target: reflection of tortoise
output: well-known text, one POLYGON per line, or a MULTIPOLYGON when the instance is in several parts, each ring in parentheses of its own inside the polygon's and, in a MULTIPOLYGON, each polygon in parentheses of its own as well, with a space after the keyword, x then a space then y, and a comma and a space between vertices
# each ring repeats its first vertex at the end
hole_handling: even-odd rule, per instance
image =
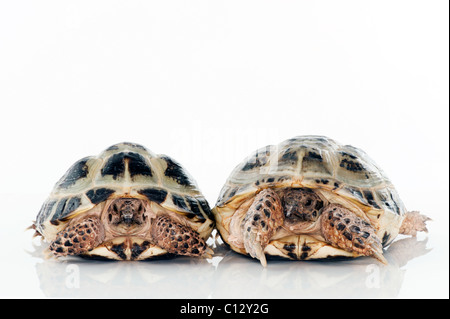
POLYGON ((382 247, 389 245, 399 233, 413 235, 418 231, 426 231, 425 222, 428 218, 416 212, 407 212, 394 187, 380 168, 361 150, 354 147, 341 145, 329 138, 318 136, 300 136, 283 142, 277 146, 268 146, 259 150, 236 167, 229 177, 221 192, 213 211, 219 232, 224 240, 233 250, 259 259, 265 267, 266 263, 265 254, 279 256, 291 259, 308 259, 329 258, 339 256, 355 257, 363 255, 374 257, 385 263, 382 247))
POLYGON ((212 215, 208 204, 190 175, 176 162, 168 156, 154 154, 141 145, 129 143, 122 143, 111 146, 97 157, 86 157, 76 162, 57 183, 49 197, 43 205, 32 228, 47 241, 51 242, 49 249, 57 256, 78 255, 121 260, 143 260, 168 253, 189 256, 209 256, 211 251, 204 242, 213 229, 212 215))

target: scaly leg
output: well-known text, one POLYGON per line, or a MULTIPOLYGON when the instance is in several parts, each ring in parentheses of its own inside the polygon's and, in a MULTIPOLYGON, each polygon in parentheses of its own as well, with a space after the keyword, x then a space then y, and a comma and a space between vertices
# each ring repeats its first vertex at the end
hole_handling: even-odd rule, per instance
POLYGON ((49 250, 57 257, 71 255, 81 255, 90 251, 99 245, 103 241, 105 234, 104 229, 99 219, 95 217, 88 217, 75 224, 68 227, 58 233, 56 238, 50 245, 49 250))
POLYGON ((421 215, 419 212, 415 211, 414 212, 410 212, 406 213, 405 217, 399 231, 400 234, 415 236, 416 236, 417 232, 420 231, 428 232, 427 228, 426 227, 426 222, 432 219, 424 215, 421 215))
POLYGON ((382 263, 387 264, 386 260, 383 256, 382 245, 380 240, 376 234, 375 228, 367 222, 362 219, 349 210, 337 204, 330 204, 322 211, 321 230, 326 241, 332 245, 350 252, 356 252, 363 255, 373 257, 377 259, 382 263))
POLYGON ((154 220, 151 230, 151 237, 155 244, 173 254, 189 256, 195 256, 210 257, 212 253, 212 249, 208 248, 205 242, 196 231, 189 227, 181 224, 166 215, 160 215, 154 220))
POLYGON ((261 264, 265 267, 267 264, 264 252, 264 249, 275 232, 277 228, 283 225, 284 219, 284 215, 280 198, 272 189, 265 189, 256 195, 252 204, 246 214, 241 225, 241 230, 243 234, 244 247, 249 255, 260 260, 261 264))

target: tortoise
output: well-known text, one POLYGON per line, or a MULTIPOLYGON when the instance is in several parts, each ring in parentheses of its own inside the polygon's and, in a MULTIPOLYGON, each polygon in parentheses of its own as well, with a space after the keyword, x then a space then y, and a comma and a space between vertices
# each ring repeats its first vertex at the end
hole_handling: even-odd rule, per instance
POLYGON ((68 256, 80 256, 89 258, 121 260, 147 260, 168 254, 198 257, 210 257, 212 252, 205 242, 214 227, 213 217, 209 204, 200 191, 194 179, 178 162, 166 155, 156 155, 142 145, 125 142, 110 146, 98 155, 85 157, 74 163, 56 184, 52 192, 42 206, 34 223, 31 227, 49 243, 48 249, 57 257, 68 256))
POLYGON ((408 212, 393 185, 386 175, 364 151, 349 145, 342 145, 329 137, 309 135, 295 137, 284 141, 275 146, 271 145, 261 148, 248 157, 233 170, 222 189, 213 211, 217 228, 222 238, 234 251, 259 259, 263 267, 267 265, 266 256, 276 256, 293 260, 302 260, 367 256, 371 256, 386 264, 386 260, 383 256, 383 248, 389 245, 399 233, 415 236, 417 231, 427 231, 426 222, 429 218, 416 212, 408 212))

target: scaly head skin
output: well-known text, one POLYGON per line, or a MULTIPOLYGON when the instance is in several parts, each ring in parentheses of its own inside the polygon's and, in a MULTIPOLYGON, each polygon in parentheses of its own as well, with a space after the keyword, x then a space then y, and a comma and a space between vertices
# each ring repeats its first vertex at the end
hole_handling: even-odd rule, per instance
POLYGON ((120 198, 112 202, 108 212, 108 217, 110 224, 119 227, 119 225, 127 227, 131 226, 134 224, 137 226, 142 225, 145 221, 146 217, 144 207, 144 203, 142 200, 131 198, 120 198))
POLYGON ((196 231, 167 214, 156 214, 151 211, 150 207, 146 201, 134 198, 118 198, 106 204, 103 213, 89 214, 80 219, 74 218, 68 226, 57 234, 56 238, 50 245, 49 249, 55 256, 84 255, 106 242, 111 241, 115 238, 126 238, 123 243, 113 246, 113 250, 118 247, 120 248, 119 256, 123 259, 127 258, 123 252, 127 247, 131 250, 135 250, 136 243, 131 238, 138 238, 142 242, 156 245, 172 254, 190 256, 210 256, 211 251, 196 231))

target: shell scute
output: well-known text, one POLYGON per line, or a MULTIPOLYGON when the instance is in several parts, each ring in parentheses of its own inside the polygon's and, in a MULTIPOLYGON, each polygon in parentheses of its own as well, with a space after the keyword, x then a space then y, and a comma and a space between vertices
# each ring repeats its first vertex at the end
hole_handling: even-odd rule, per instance
POLYGON ((103 187, 99 187, 101 188, 96 188, 88 190, 85 194, 93 204, 97 204, 106 200, 116 191, 114 190, 109 188, 103 187))
POLYGON ((119 178, 123 178, 127 167, 129 174, 132 179, 139 175, 146 176, 153 176, 152 171, 150 165, 145 158, 141 155, 137 153, 133 152, 120 152, 111 156, 104 164, 101 169, 101 176, 111 175, 114 180, 119 178))
POLYGON ((161 161, 165 163, 164 175, 167 183, 172 185, 172 181, 179 185, 183 187, 196 187, 195 181, 193 179, 183 168, 180 164, 168 156, 164 155, 160 157, 161 161))
POLYGON ((157 188, 144 188, 139 190, 138 189, 138 193, 143 195, 147 197, 149 200, 157 203, 160 204, 166 200, 167 194, 168 194, 166 190, 157 188))
POLYGON ((271 150, 269 145, 268 147, 263 148, 258 150, 252 155, 248 158, 240 169, 245 172, 246 171, 251 171, 265 166, 269 164, 269 159, 271 154, 271 150))
POLYGON ((67 217, 77 209, 81 204, 81 198, 77 196, 72 196, 74 197, 64 198, 59 201, 55 211, 52 217, 52 220, 61 220, 67 217))
POLYGON ((308 178, 312 178, 333 177, 333 169, 332 162, 329 160, 327 151, 322 151, 315 149, 305 151, 302 157, 301 168, 300 175, 308 178))
POLYGON ((93 157, 84 157, 73 164, 68 170, 56 184, 56 188, 66 189, 72 186, 79 181, 81 181, 87 177, 89 170, 88 161, 93 157))

